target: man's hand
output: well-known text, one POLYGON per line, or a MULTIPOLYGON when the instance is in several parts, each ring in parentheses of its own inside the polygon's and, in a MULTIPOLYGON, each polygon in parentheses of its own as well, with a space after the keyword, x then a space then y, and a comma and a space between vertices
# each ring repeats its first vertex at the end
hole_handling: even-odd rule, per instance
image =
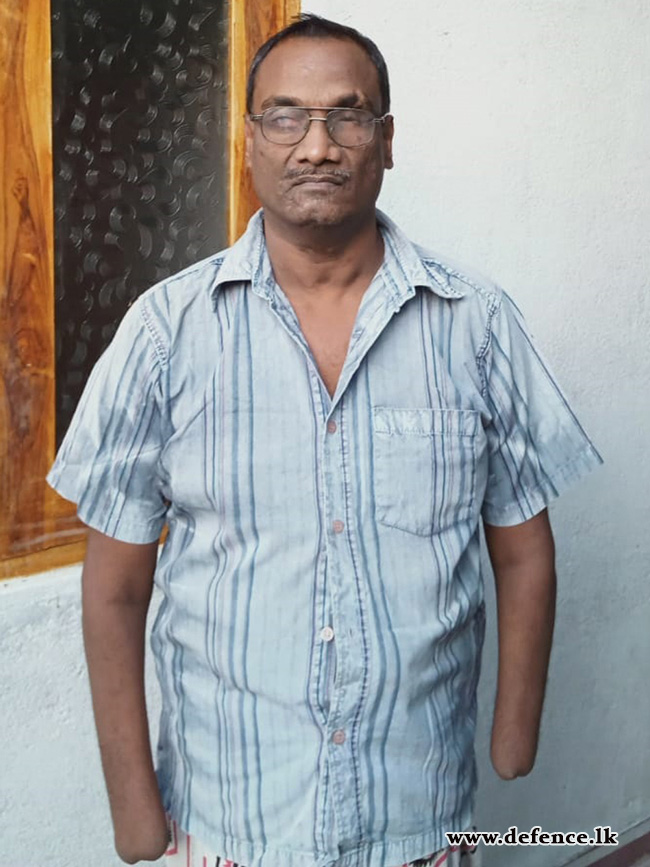
POLYGON ((120 858, 128 864, 133 864, 143 861, 155 861, 163 855, 168 845, 168 833, 167 820, 157 788, 149 791, 143 791, 139 800, 133 792, 112 810, 115 833, 115 848, 120 858))
POLYGON ((522 524, 510 527, 485 526, 486 539, 495 577, 497 601, 499 658, 498 679, 491 743, 491 759, 496 772, 506 781, 527 774, 532 770, 535 759, 554 624, 556 585, 554 562, 554 543, 547 510, 522 524))
POLYGON ((128 864, 134 864, 143 861, 155 861, 162 857, 168 846, 168 835, 167 820, 158 796, 157 800, 153 798, 149 803, 142 802, 131 815, 115 820, 115 848, 120 858, 128 864))
POLYGON ((82 580, 84 637, 96 725, 115 834, 115 846, 120 857, 128 863, 157 860, 167 848, 167 826, 152 760, 145 700, 144 677, 144 655, 146 618, 152 590, 158 543, 138 545, 121 542, 90 529, 82 580))

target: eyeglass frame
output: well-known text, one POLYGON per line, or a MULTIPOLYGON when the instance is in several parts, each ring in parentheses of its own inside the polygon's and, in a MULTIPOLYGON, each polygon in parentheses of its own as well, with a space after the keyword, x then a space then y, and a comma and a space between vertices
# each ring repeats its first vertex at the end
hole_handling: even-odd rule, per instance
POLYGON ((302 142, 309 132, 312 120, 325 122, 329 137, 338 147, 351 148, 365 147, 373 141, 375 136, 376 124, 384 124, 392 115, 388 112, 378 117, 373 115, 372 119, 373 127, 373 133, 367 142, 355 145, 343 145, 336 141, 327 125, 333 111, 343 111, 366 112, 372 114, 371 110, 345 106, 331 107, 319 107, 295 105, 275 105, 269 107, 259 114, 247 114, 250 121, 262 121, 260 129, 264 138, 272 144, 283 146, 292 147, 302 142), (279 142, 274 142, 265 135, 263 125, 264 114, 279 108, 301 109, 308 112, 315 111, 322 111, 327 112, 326 117, 307 116, 308 122, 304 133, 297 141, 289 143, 279 142))

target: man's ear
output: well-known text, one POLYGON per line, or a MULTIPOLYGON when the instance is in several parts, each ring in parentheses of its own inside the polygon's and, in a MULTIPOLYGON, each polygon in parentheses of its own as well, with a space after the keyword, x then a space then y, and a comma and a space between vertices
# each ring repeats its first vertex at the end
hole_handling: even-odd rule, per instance
POLYGON ((254 132, 254 124, 247 115, 245 118, 245 125, 244 129, 245 139, 245 164, 247 168, 251 169, 253 140, 254 132))
POLYGON ((385 169, 392 169, 394 165, 393 156, 394 121, 394 120, 392 115, 388 115, 382 126, 382 132, 384 151, 384 157, 385 169))

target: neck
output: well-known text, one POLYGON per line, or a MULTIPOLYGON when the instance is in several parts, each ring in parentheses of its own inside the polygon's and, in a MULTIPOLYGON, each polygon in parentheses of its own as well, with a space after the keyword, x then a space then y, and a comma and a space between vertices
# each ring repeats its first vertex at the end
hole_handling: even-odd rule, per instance
POLYGON ((270 216, 265 215, 265 235, 268 252, 276 280, 286 293, 298 292, 323 296, 337 297, 360 288, 364 292, 383 261, 383 240, 379 231, 373 210, 372 217, 354 230, 349 225, 332 227, 292 227, 290 232, 285 230, 270 216))

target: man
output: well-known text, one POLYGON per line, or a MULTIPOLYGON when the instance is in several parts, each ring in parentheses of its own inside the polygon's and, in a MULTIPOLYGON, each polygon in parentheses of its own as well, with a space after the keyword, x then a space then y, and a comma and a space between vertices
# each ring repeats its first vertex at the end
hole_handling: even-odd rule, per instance
POLYGON ((545 505, 600 460, 530 340, 520 315, 508 296, 410 243, 375 207, 384 171, 392 167, 393 123, 385 64, 374 43, 348 28, 308 15, 263 45, 250 70, 246 155, 263 208, 235 246, 151 289, 133 305, 91 379, 49 479, 58 491, 75 502, 90 529, 83 579, 84 630, 96 721, 119 854, 128 862, 158 858, 165 848, 169 813, 177 857, 227 858, 249 867, 324 865, 391 867, 421 859, 459 863, 460 853, 445 852, 445 833, 471 827, 475 781, 473 746, 484 609, 479 557, 479 521, 482 517, 498 590, 499 674, 492 737, 492 762, 505 780, 529 773, 534 762, 552 632, 555 588, 553 541, 545 505), (154 572, 163 600, 151 637, 164 699, 156 777, 150 751, 143 685, 143 643, 154 572), (156 566, 157 544, 165 522, 170 531, 156 566))

